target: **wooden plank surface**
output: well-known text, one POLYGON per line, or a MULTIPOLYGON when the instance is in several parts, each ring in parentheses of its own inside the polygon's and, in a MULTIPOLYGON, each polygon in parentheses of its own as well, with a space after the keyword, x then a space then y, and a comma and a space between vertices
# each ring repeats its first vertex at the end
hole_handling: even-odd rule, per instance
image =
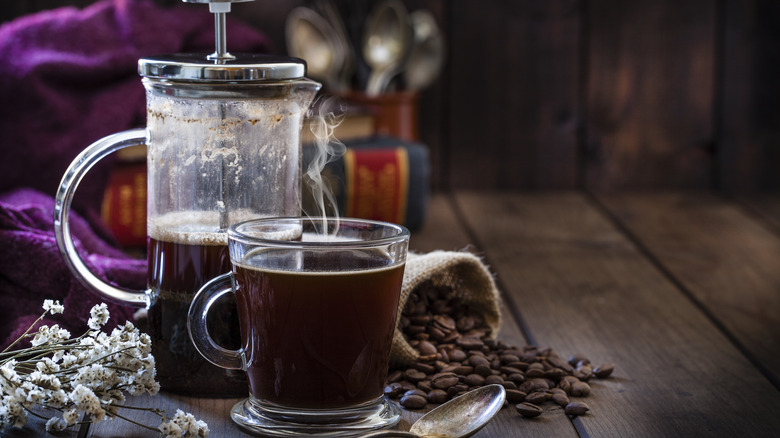
MULTIPOLYGON (((591 381, 594 392, 584 400, 592 410, 585 416, 569 419, 557 408, 545 404, 545 413, 537 420, 522 419, 512 408, 505 409, 475 437, 492 438, 513 436, 542 437, 602 436, 606 437, 709 436, 773 437, 780 428, 780 393, 744 353, 759 355, 761 345, 751 347, 738 336, 749 332, 755 321, 730 318, 717 300, 701 302, 695 297, 700 285, 710 298, 740 282, 743 300, 752 302, 763 294, 767 308, 773 309, 779 288, 768 291, 759 286, 773 275, 779 234, 759 222, 739 204, 708 195, 645 195, 594 197, 579 193, 495 194, 468 192, 453 197, 433 196, 425 227, 412 235, 412 248, 419 252, 468 249, 484 257, 504 294, 500 340, 517 346, 529 342, 552 348, 563 356, 581 352, 595 362, 614 362, 617 368, 611 379, 591 381), (704 274, 717 271, 717 278, 706 284, 704 274), (735 254, 724 259, 722 244, 735 254)), ((129 398, 135 406, 166 408, 172 414, 178 407, 208 421, 214 436, 245 436, 228 419, 229 408, 238 400, 200 399, 162 394, 156 397, 129 398)), ((154 436, 149 431, 119 420, 91 426, 88 436, 104 438, 154 436)), ((2 431, 1 437, 44 436, 42 424, 31 424, 27 429, 2 431)), ((406 429, 422 413, 406 411, 400 429, 406 429)), ((159 424, 153 417, 134 417, 148 424, 159 424)))
POLYGON ((592 396, 586 400, 592 413, 575 419, 574 424, 582 436, 774 436, 780 428, 780 418, 775 414, 780 406, 780 394, 713 323, 622 233, 587 199, 580 194, 498 195, 460 194, 457 199, 479 246, 484 247, 489 261, 498 274, 512 299, 511 304, 522 316, 536 342, 563 352, 579 350, 594 361, 614 362, 617 367, 612 379, 595 382, 592 396))
POLYGON ((737 201, 746 206, 746 208, 762 222, 766 223, 770 228, 774 230, 776 234, 780 235, 780 192, 775 193, 770 193, 742 195, 736 197, 737 201))
POLYGON ((472 2, 451 2, 451 32, 449 36, 449 68, 444 71, 450 87, 449 141, 447 145, 450 161, 449 176, 453 188, 500 189, 537 187, 574 188, 577 164, 576 143, 580 23, 578 3, 567 0, 531 1, 519 0, 483 2, 478 6, 472 2))
MULTIPOLYGON (((436 250, 456 251, 468 249, 479 254, 479 250, 475 247, 460 223, 456 213, 451 207, 450 201, 445 196, 435 196, 430 199, 428 216, 424 227, 413 234, 410 243, 411 249, 421 253, 436 250)), ((248 436, 235 427, 229 417, 229 410, 239 399, 197 399, 162 393, 154 397, 131 398, 136 405, 165 409, 171 414, 179 408, 192 413, 208 423, 212 431, 211 436, 248 436)), ((543 420, 546 426, 542 429, 537 428, 538 422, 523 421, 511 406, 500 412, 496 418, 475 436, 480 437, 505 437, 520 433, 524 436, 543 438, 552 435, 563 437, 575 435, 570 423, 564 416, 560 415, 543 420)), ((149 432, 141 427, 120 421, 98 423, 90 428, 89 436, 94 438, 123 437, 139 437, 149 436, 149 432)), ((503 321, 499 339, 509 344, 522 346, 528 343, 507 307, 502 307, 503 321)), ((406 431, 410 426, 424 411, 412 411, 404 410, 402 422, 398 428, 406 431)), ((153 419, 147 416, 147 423, 153 419)))
POLYGON ((586 128, 587 160, 584 164, 586 185, 591 189, 704 188, 711 187, 713 162, 709 149, 713 144, 712 116, 714 100, 716 13, 717 2, 706 0, 677 1, 673 0, 647 1, 596 0, 588 2, 588 62, 586 92, 586 128))
POLYGON ((777 49, 780 31, 777 20, 780 15, 780 3, 775 0, 725 0, 720 36, 722 43, 721 77, 718 86, 722 101, 717 109, 719 143, 717 156, 718 164, 719 188, 730 191, 754 191, 780 188, 780 154, 777 147, 780 136, 779 110, 777 105, 780 85, 776 79, 780 74, 780 53, 777 49))
POLYGON ((597 196, 607 208, 652 255, 666 271, 677 279, 696 304, 712 316, 757 365, 763 370, 776 386, 780 389, 780 237, 755 220, 736 204, 711 194, 672 194, 661 194, 597 196))

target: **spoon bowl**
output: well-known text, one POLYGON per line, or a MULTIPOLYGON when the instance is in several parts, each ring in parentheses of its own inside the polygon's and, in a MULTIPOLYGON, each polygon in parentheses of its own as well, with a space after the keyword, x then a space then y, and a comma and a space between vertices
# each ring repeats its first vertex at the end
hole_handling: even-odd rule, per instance
POLYGON ((432 83, 438 76, 444 63, 445 53, 445 43, 444 38, 432 14, 426 10, 420 10, 411 12, 410 16, 414 31, 414 37, 409 56, 403 74, 404 81, 407 89, 415 91, 423 89, 432 83))
POLYGON ((364 438, 389 437, 456 438, 465 438, 474 434, 490 421, 503 406, 506 395, 504 387, 496 384, 491 384, 468 392, 445 403, 433 409, 418 419, 411 427, 409 432, 395 431, 379 431, 364 435, 364 438))
POLYGON ((398 73, 404 64, 410 48, 413 33, 408 13, 402 3, 397 0, 387 0, 376 5, 368 18, 363 45, 363 55, 366 62, 372 70, 369 76, 366 92, 369 96, 375 96, 386 91, 391 79, 398 73))
POLYGON ((308 75, 325 83, 327 88, 336 91, 341 91, 339 76, 340 70, 345 62, 345 47, 339 42, 336 32, 328 21, 314 10, 306 7, 297 7, 291 11, 287 18, 286 29, 286 42, 290 55, 304 59, 307 63, 308 75))

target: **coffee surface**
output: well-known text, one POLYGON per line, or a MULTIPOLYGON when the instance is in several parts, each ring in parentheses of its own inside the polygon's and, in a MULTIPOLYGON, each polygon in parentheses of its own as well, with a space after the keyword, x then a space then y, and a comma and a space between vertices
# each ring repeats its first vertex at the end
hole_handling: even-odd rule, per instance
MULTIPOLYGON (((159 226, 148 240, 148 286, 158 295, 155 303, 148 311, 149 333, 152 338, 153 352, 157 362, 157 376, 163 388, 173 392, 196 395, 225 396, 238 396, 246 394, 246 378, 239 372, 222 369, 207 362, 195 349, 190 340, 187 328, 187 316, 192 298, 202 285, 214 277, 230 271, 231 267, 225 233, 207 232, 205 223, 195 221, 188 225, 167 229, 159 226)), ((217 343, 226 348, 237 349, 239 345, 238 323, 234 299, 230 293, 215 303, 207 321, 209 330, 217 343)))
POLYGON ((359 257, 352 253, 335 255, 324 250, 278 256, 266 254, 264 268, 234 263, 237 286, 236 297, 240 317, 242 342, 247 354, 247 371, 252 395, 261 401, 287 407, 315 409, 330 409, 357 405, 375 400, 382 395, 403 274, 403 264, 387 267, 388 262, 380 257, 359 257), (268 268, 268 265, 287 266, 293 262, 301 272, 268 268), (359 266, 359 270, 339 271, 345 266, 359 266))

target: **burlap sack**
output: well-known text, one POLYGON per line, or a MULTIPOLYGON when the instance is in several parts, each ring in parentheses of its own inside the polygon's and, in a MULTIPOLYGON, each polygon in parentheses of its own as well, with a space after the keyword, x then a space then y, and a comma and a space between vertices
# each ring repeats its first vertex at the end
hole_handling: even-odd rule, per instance
POLYGON ((422 284, 430 284, 434 287, 450 288, 453 292, 453 299, 470 306, 472 310, 480 314, 491 329, 494 337, 498 332, 500 325, 500 297, 493 278, 484 263, 475 255, 467 252, 443 251, 436 251, 425 254, 410 253, 407 259, 390 359, 390 368, 402 368, 414 363, 419 357, 419 352, 408 344, 399 326, 402 311, 410 295, 422 284))

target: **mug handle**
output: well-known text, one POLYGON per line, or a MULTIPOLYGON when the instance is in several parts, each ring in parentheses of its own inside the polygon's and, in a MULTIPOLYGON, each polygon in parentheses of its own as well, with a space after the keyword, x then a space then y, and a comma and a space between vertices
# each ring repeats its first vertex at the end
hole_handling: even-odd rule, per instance
POLYGON ((208 313, 211 307, 219 298, 228 293, 235 293, 235 278, 232 272, 215 277, 205 284, 196 294, 191 302, 188 314, 187 324, 190 337, 198 352, 207 360, 217 366, 228 369, 246 370, 246 362, 244 349, 234 350, 226 349, 218 345, 209 334, 206 322, 208 313))
POLYGON ((150 307, 153 303, 153 295, 150 290, 133 290, 115 286, 106 282, 90 271, 76 250, 71 233, 69 221, 69 216, 72 200, 76 189, 86 173, 101 159, 117 150, 132 146, 146 144, 146 129, 140 128, 118 133, 102 138, 89 146, 76 157, 63 176, 56 196, 54 210, 54 225, 55 237, 60 251, 67 265, 76 278, 87 287, 101 294, 111 301, 136 307, 150 307))

